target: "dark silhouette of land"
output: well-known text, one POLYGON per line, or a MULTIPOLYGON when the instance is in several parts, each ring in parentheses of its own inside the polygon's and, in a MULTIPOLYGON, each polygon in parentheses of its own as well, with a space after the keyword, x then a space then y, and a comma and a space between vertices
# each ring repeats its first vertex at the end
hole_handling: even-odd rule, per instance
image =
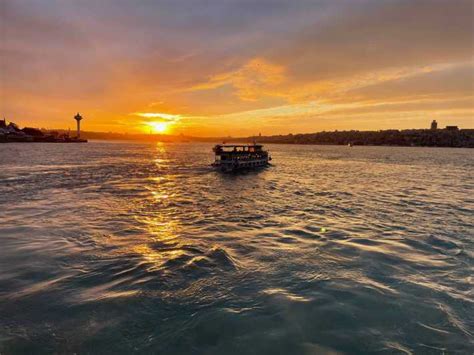
MULTIPOLYGON (((355 130, 323 132, 300 134, 240 137, 197 137, 181 135, 148 134, 132 133, 95 132, 81 131, 81 137, 85 140, 112 140, 160 142, 233 142, 238 143, 255 141, 261 143, 292 144, 337 145, 370 146, 411 146, 434 147, 455 147, 474 148, 474 129, 460 129, 454 125, 441 129, 432 124, 432 129, 385 130, 373 131, 359 131, 355 130)), ((2 131, 0 126, 0 142, 67 142, 69 135, 67 130, 50 130, 31 128, 26 127, 20 130, 14 123, 10 127, 10 133, 6 125, 2 131)))
POLYGON ((26 127, 21 129, 13 122, 7 123, 5 119, 0 120, 0 143, 86 143, 87 139, 81 139, 79 134, 79 123, 78 126, 77 137, 71 137, 68 131, 64 131, 60 133, 56 131, 41 130, 36 128, 26 127))
POLYGON ((316 132, 318 133, 240 137, 196 137, 180 135, 143 134, 121 133, 87 132, 82 132, 82 137, 91 140, 123 140, 146 141, 177 142, 233 142, 238 143, 255 141, 261 143, 292 144, 337 145, 371 146, 369 145, 396 146, 414 146, 437 147, 457 147, 474 148, 474 129, 438 129, 434 130, 426 129, 396 130, 366 131, 358 131, 354 130, 348 131, 316 132))
POLYGON ((445 129, 434 129, 389 130, 373 131, 342 131, 322 132, 303 134, 274 135, 270 136, 234 137, 197 137, 178 135, 140 134, 118 133, 83 132, 82 136, 90 140, 128 140, 174 142, 233 142, 237 143, 250 142, 285 144, 345 145, 361 146, 366 145, 399 146, 453 147, 457 147, 474 148, 474 129, 459 129, 453 127, 445 129))
MULTIPOLYGON (((459 147, 474 148, 474 129, 449 129, 438 129, 434 130, 426 129, 396 130, 366 131, 358 131, 354 130, 348 131, 318 132, 318 133, 287 135, 250 137, 261 143, 300 144, 342 145, 352 145, 413 146, 440 147, 459 147)), ((235 141, 242 141, 239 138, 235 141)))

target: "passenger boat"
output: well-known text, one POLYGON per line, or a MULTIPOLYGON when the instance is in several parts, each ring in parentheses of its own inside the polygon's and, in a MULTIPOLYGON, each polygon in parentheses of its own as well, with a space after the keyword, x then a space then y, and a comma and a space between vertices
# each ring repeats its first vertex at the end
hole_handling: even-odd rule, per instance
POLYGON ((213 166, 225 172, 232 172, 241 170, 258 168, 268 166, 271 159, 268 151, 263 150, 263 145, 255 144, 239 145, 219 144, 214 147, 213 150, 215 154, 215 160, 213 166))

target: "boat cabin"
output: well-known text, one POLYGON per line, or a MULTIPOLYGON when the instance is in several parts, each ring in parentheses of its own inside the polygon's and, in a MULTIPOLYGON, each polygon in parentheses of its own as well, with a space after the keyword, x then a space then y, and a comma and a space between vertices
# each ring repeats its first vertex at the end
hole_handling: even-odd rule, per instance
POLYGON ((218 167, 225 171, 234 171, 243 168, 249 168, 267 166, 270 159, 268 152, 263 149, 263 145, 257 144, 234 145, 226 144, 218 144, 213 149, 215 156, 215 161, 212 166, 218 167))

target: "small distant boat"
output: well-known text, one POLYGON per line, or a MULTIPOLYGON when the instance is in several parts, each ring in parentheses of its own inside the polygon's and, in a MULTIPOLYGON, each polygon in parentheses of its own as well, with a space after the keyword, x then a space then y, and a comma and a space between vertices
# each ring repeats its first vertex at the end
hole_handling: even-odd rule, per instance
POLYGON ((262 145, 253 143, 255 144, 239 145, 219 144, 214 147, 213 150, 215 154, 215 160, 212 166, 224 172, 233 172, 241 170, 252 169, 268 166, 271 158, 268 152, 264 150, 262 145))
POLYGON ((349 147, 353 147, 353 143, 351 142, 349 142, 347 146, 349 147))

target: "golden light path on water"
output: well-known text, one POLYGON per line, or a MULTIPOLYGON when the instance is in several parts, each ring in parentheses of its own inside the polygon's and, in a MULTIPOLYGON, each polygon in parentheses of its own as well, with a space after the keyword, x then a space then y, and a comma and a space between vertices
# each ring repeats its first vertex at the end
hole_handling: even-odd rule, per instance
MULTIPOLYGON (((131 252, 136 253, 142 256, 145 261, 151 265, 151 269, 155 268, 160 270, 167 261, 183 256, 184 251, 180 249, 171 249, 167 251, 162 250, 158 251, 149 246, 150 241, 153 243, 159 243, 165 245, 174 246, 179 245, 178 235, 179 221, 173 219, 159 212, 146 215, 136 214, 135 218, 140 225, 143 225, 147 235, 146 243, 136 245, 132 246, 131 252)), ((174 191, 173 178, 169 177, 167 185, 162 185, 164 177, 150 177, 151 184, 147 187, 152 197, 150 199, 160 203, 174 197, 172 191, 174 191)), ((163 156, 166 151, 166 145, 158 141, 156 145, 157 156, 163 156)), ((159 170, 165 167, 167 160, 162 158, 156 158, 154 162, 159 170)), ((130 252, 127 249, 126 253, 130 252)))
POLYGON ((152 144, 91 142, 83 145, 51 145, 9 144, 0 150, 0 244, 0 353, 34 352, 39 343, 47 353, 129 352, 180 354, 198 351, 211 354, 236 353, 348 353, 403 352, 468 353, 473 347, 473 283, 474 265, 472 180, 473 157, 470 150, 379 147, 269 146, 274 165, 264 170, 232 175, 217 174, 209 165, 213 158, 210 144, 152 144))

